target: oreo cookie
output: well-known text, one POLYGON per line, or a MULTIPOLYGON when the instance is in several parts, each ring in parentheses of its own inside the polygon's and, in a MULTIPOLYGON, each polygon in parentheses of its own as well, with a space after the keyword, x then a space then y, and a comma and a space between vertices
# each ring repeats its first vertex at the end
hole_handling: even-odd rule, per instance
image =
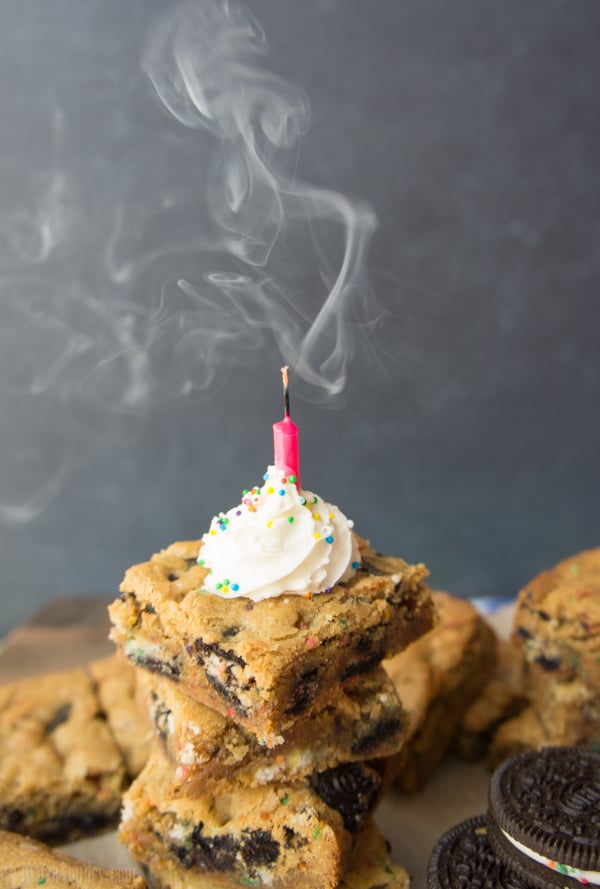
POLYGON ((462 822, 449 830, 437 843, 431 855, 428 867, 427 878, 428 889, 489 889, 531 889, 531 885, 514 872, 496 856, 488 840, 486 815, 481 815, 462 822))
POLYGON ((600 754, 571 747, 551 747, 518 755, 504 762, 493 774, 489 788, 488 833, 490 843, 499 858, 505 861, 533 887, 544 889, 553 886, 565 887, 600 886, 600 754))

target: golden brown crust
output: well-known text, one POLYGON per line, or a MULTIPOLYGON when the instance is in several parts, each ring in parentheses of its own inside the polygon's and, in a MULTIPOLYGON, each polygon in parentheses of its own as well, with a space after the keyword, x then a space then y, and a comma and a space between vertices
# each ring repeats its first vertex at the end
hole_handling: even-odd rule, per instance
MULTIPOLYGON (((392 861, 387 842, 381 834, 375 822, 371 820, 365 826, 357 838, 348 867, 336 889, 409 889, 410 879, 406 869, 392 861)), ((216 884, 213 878, 176 869, 167 862, 152 861, 152 889, 214 889, 216 884)), ((313 871, 313 886, 319 885, 317 874, 313 871)), ((296 886, 295 882, 289 886, 296 886)))
POLYGON ((51 850, 43 844, 30 838, 0 830, 0 886, 4 889, 52 889, 120 889, 145 889, 146 885, 143 879, 130 870, 107 868, 87 864, 61 852, 51 850))
POLYGON ((366 677, 356 677, 339 690, 336 703, 296 723, 286 735, 282 744, 271 749, 260 744, 254 735, 218 713, 200 704, 185 694, 171 680, 139 670, 138 681, 140 702, 174 767, 173 780, 179 790, 189 796, 227 792, 234 787, 256 787, 273 782, 292 784, 304 781, 312 772, 320 772, 342 763, 389 756, 400 750, 407 730, 408 720, 394 688, 384 669, 380 667, 366 677))
POLYGON ((600 548, 585 551, 564 560, 551 569, 536 576, 518 595, 513 626, 513 640, 522 647, 527 661, 536 664, 559 680, 570 680, 576 676, 589 680, 590 684, 600 687, 600 548))
POLYGON ((55 841, 62 840, 111 826, 118 816, 121 792, 126 780, 124 764, 89 677, 84 669, 74 669, 15 681, 0 688, 0 827, 55 841))
POLYGON ((185 866, 185 880, 179 885, 202 886, 202 879, 211 878, 215 886, 230 886, 235 882, 247 885, 265 884, 275 889, 287 889, 292 885, 301 889, 314 889, 316 873, 323 889, 335 889, 348 865, 351 848, 351 835, 345 828, 340 814, 325 803, 314 790, 305 787, 292 789, 274 783, 266 788, 241 790, 220 796, 209 795, 192 800, 184 796, 173 797, 169 791, 170 766, 160 751, 155 750, 144 770, 125 795, 120 837, 134 857, 147 866, 151 873, 173 873, 185 866))
POLYGON ((455 598, 444 592, 434 591, 433 598, 439 617, 437 626, 403 652, 384 664, 396 687, 399 697, 409 713, 409 735, 404 749, 393 759, 397 785, 406 792, 413 793, 428 779, 450 745, 467 709, 494 668, 496 639, 494 633, 468 601, 455 598))
POLYGON ((488 752, 488 765, 494 770, 503 760, 519 753, 541 748, 543 746, 553 746, 551 741, 546 735, 535 711, 532 707, 527 707, 517 716, 502 723, 493 736, 488 752))
POLYGON ((89 662, 87 666, 103 711, 106 715, 111 730, 124 758, 129 777, 135 778, 145 765, 150 751, 151 733, 139 710, 136 700, 136 670, 126 658, 117 654, 89 662))
POLYGON ((525 681, 527 696, 542 727, 546 739, 552 744, 571 745, 588 745, 600 742, 600 548, 585 551, 564 560, 551 569, 538 575, 519 594, 515 611, 512 639, 522 650, 526 662, 525 681))
POLYGON ((492 736, 501 723, 517 715, 525 707, 527 702, 524 689, 523 656, 520 648, 503 639, 497 639, 496 658, 492 674, 466 712, 452 746, 453 752, 466 761, 471 762, 481 759, 485 756, 492 736))
POLYGON ((338 889, 409 889, 410 883, 409 875, 403 867, 393 862, 390 856, 389 846, 374 822, 369 821, 357 839, 348 870, 344 875, 338 889))
POLYGON ((109 607, 113 627, 111 637, 135 663, 179 679, 184 689, 202 703, 236 719, 270 745, 278 743, 282 732, 298 719, 334 700, 339 681, 371 671, 383 657, 392 655, 433 626, 434 611, 425 579, 427 572, 423 565, 409 566, 403 560, 377 555, 365 542, 361 543, 363 566, 346 585, 337 585, 332 592, 309 597, 290 595, 255 603, 243 598, 227 599, 201 592, 205 570, 196 564, 200 541, 176 542, 146 563, 129 569, 121 586, 122 596, 109 607))

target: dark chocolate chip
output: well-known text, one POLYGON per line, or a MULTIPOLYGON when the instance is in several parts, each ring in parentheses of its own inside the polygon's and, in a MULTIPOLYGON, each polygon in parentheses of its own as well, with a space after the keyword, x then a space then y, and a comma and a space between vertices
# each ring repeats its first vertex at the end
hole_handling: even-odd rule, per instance
POLYGON ((342 681, 357 675, 362 675, 371 672, 374 668, 378 666, 385 656, 385 650, 377 649, 371 653, 368 657, 362 657, 346 665, 340 677, 342 681))
POLYGON ((526 628, 522 626, 519 626, 516 631, 517 636, 522 639, 528 640, 532 638, 532 633, 526 628))
POLYGON ((548 657, 544 655, 540 655, 533 660, 545 671, 550 672, 558 670, 561 664, 560 658, 556 657, 548 657))
POLYGON ((51 720, 47 726, 47 731, 50 732, 54 731, 57 727, 67 721, 72 711, 72 702, 67 702, 57 709, 54 713, 51 720))
POLYGON ((222 634, 223 638, 228 638, 236 636, 239 632, 240 628, 233 626, 224 630, 222 634))
POLYGON ((379 745, 393 737, 400 730, 402 726, 401 720, 396 717, 389 717, 377 723, 373 730, 367 733, 358 736, 352 745, 351 752, 357 755, 366 755, 379 745))

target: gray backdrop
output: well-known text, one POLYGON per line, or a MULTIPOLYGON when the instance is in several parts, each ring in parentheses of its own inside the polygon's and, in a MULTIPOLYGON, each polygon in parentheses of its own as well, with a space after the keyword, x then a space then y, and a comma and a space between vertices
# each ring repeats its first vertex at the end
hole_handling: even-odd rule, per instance
POLYGON ((281 418, 280 365, 291 364, 293 414, 301 429, 303 484, 339 505, 378 548, 428 563, 434 583, 460 595, 511 595, 537 570, 574 551, 599 544, 599 471, 600 4, 593 0, 456 0, 248 0, 248 16, 208 1, 183 8, 154 0, 0 0, 0 545, 2 596, 0 628, 5 630, 55 594, 113 592, 126 568, 175 539, 201 536, 214 512, 237 503, 241 489, 259 481, 272 456, 271 423, 281 418))

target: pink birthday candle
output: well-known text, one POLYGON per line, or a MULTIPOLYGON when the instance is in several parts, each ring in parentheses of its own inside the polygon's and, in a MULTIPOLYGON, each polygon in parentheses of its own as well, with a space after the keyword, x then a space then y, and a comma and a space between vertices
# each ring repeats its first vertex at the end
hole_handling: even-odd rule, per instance
POLYGON ((284 420, 273 424, 274 450, 274 461, 276 468, 285 473, 290 481, 295 482, 298 489, 300 489, 299 449, 298 440, 298 427, 291 419, 289 405, 288 367, 286 366, 281 369, 283 383, 284 403, 284 420))

